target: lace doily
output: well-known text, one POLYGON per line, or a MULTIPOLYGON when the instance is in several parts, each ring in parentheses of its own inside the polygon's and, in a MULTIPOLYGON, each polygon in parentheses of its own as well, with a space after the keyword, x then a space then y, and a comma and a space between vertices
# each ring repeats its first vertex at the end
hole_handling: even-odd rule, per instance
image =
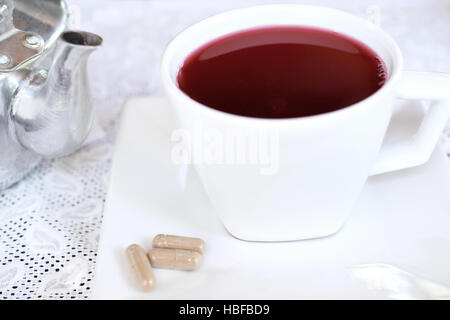
MULTIPOLYGON (((114 137, 121 106, 127 97, 160 93, 159 74, 159 58, 166 44, 174 35, 190 24, 215 13, 237 7, 277 1, 228 1, 224 3, 203 1, 174 1, 67 0, 71 6, 75 23, 104 37, 104 47, 92 56, 89 69, 93 96, 97 111, 97 131, 84 147, 71 156, 60 159, 44 161, 22 181, 0 195, 0 299, 88 299, 94 274, 98 239, 107 187, 114 137)), ((341 8, 363 16, 372 15, 399 43, 405 55, 405 65, 409 69, 450 72, 450 63, 445 54, 450 51, 450 21, 444 1, 399 1, 394 8, 388 0, 377 2, 377 6, 373 6, 371 1, 362 1, 356 6, 352 0, 340 1, 341 8)), ((450 126, 441 139, 450 158, 450 126)), ((320 5, 335 6, 333 0, 316 1, 320 5)))
POLYGON ((97 246, 107 182, 111 148, 101 140, 85 147, 74 155, 63 159, 42 162, 35 171, 9 190, 0 195, 0 297, 31 298, 87 298, 93 275, 97 246))

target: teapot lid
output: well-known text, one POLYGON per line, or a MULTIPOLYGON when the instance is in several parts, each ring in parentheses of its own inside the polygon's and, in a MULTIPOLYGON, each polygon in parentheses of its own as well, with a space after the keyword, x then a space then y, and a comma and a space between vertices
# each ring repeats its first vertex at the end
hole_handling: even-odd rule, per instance
POLYGON ((64 0, 0 0, 0 72, 6 72, 13 71, 40 55, 54 44, 56 40, 64 30, 67 24, 69 15, 67 6, 64 0))

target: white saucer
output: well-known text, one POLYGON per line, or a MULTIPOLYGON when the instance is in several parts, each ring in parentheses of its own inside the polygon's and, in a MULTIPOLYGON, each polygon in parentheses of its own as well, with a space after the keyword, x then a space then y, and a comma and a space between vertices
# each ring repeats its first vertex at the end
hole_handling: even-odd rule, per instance
MULTIPOLYGON (((347 299, 420 298, 450 298, 450 247, 450 169, 448 161, 441 150, 437 149, 428 163, 420 167, 369 178, 351 217, 342 230, 332 237, 315 240, 281 243, 254 243, 237 240, 228 234, 212 210, 194 171, 170 163, 170 135, 174 125, 170 107, 163 98, 140 98, 129 101, 125 107, 120 132, 116 145, 109 191, 100 243, 92 299, 347 299), (199 270, 192 272, 156 269, 157 287, 151 292, 139 292, 126 262, 125 248, 135 242, 150 250, 152 238, 159 233, 163 233, 202 237, 207 245, 203 263, 199 270)), ((394 122, 390 129, 390 140, 395 133, 401 124, 394 122)))

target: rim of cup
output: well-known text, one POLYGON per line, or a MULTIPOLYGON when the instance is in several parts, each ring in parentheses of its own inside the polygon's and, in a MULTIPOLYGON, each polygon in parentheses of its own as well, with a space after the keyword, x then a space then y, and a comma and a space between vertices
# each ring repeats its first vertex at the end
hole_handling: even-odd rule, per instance
MULTIPOLYGON (((272 123, 305 121, 315 119, 324 119, 331 116, 344 115, 383 97, 390 92, 392 88, 399 79, 403 68, 403 58, 400 50, 398 46, 391 36, 379 27, 369 21, 357 16, 344 11, 332 8, 312 5, 286 4, 271 4, 254 6, 227 11, 204 19, 188 27, 179 33, 168 45, 162 57, 161 70, 161 76, 164 89, 175 95, 180 99, 185 99, 189 104, 197 109, 210 115, 224 118, 228 118, 234 121, 244 121, 272 123), (386 46, 392 59, 392 69, 388 76, 386 83, 374 93, 362 100, 355 103, 334 111, 309 116, 288 118, 259 118, 233 114, 218 110, 198 102, 190 97, 179 88, 176 81, 176 75, 171 74, 175 52, 182 50, 179 45, 185 37, 189 38, 191 33, 195 33, 201 28, 205 28, 211 24, 217 23, 217 19, 223 21, 237 15, 250 14, 254 11, 262 11, 266 10, 273 13, 276 10, 311 10, 315 11, 320 10, 325 11, 329 14, 341 15, 343 17, 366 25, 370 32, 377 33, 379 38, 383 41, 383 45, 386 46)), ((259 27, 268 26, 284 25, 289 26, 302 26, 302 24, 282 23, 272 23, 246 27, 235 30, 231 30, 227 34, 259 27)), ((370 47, 364 40, 355 37, 342 32, 338 32, 357 40, 370 47)), ((187 51, 184 55, 184 61, 194 50, 187 51)), ((196 47, 198 48, 212 40, 212 39, 203 42, 196 47)), ((333 30, 325 25, 319 28, 333 30)), ((309 24, 303 24, 303 26, 312 26, 309 24)), ((178 72, 181 65, 176 67, 178 72)), ((222 37, 219 34, 216 38, 222 37)), ((375 49, 371 48, 373 50, 378 54, 375 49)))

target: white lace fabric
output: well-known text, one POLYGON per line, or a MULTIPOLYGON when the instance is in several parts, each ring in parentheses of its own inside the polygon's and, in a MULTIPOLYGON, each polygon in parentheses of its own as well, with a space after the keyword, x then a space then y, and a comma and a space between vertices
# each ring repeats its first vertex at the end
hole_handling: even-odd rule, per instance
POLYGON ((109 170, 110 154, 110 147, 101 140, 85 147, 74 155, 61 159, 42 162, 36 170, 19 183, 0 195, 0 297, 24 299, 37 298, 86 298, 89 291, 94 269, 98 238, 106 190, 106 178, 109 170))
MULTIPOLYGON (((11 188, 0 193, 0 299, 88 299, 95 274, 95 263, 115 135, 121 107, 128 96, 160 94, 159 69, 160 56, 168 41, 183 28, 212 14, 233 8, 276 1, 225 1, 221 2, 168 0, 163 1, 81 0, 68 0, 81 24, 81 28, 95 32, 104 37, 104 46, 92 56, 89 67, 93 98, 97 109, 97 127, 90 139, 77 153, 64 158, 44 161, 32 172, 11 188)), ((408 69, 450 72, 450 62, 445 54, 450 51, 450 17, 444 0, 428 1, 397 1, 394 7, 388 0, 380 1, 373 7, 373 1, 360 1, 357 8, 352 0, 340 1, 341 8, 362 16, 379 11, 382 27, 392 34, 399 43, 405 55, 405 64, 408 69)), ((450 158, 450 126, 442 136, 442 142, 450 158)), ((320 5, 336 6, 332 0, 316 1, 320 5)))

